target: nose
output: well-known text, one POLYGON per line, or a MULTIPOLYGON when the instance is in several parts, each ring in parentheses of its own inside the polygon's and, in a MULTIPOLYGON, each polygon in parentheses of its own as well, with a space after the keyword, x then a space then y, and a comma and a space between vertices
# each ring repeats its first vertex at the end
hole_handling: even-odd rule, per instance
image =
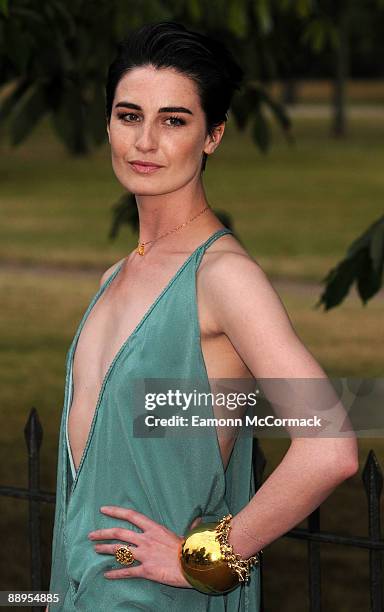
POLYGON ((149 124, 145 125, 143 124, 137 134, 135 145, 138 150, 145 152, 153 150, 157 148, 157 137, 156 132, 154 127, 149 124))

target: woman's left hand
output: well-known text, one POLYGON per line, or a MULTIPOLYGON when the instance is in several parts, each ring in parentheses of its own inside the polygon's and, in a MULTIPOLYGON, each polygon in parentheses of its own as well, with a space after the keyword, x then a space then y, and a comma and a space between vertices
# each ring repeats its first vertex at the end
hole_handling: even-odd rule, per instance
MULTIPOLYGON (((110 579, 131 578, 129 577, 143 578, 173 586, 179 587, 192 588, 182 573, 179 557, 181 545, 183 538, 146 516, 134 510, 116 506, 102 506, 101 512, 117 519, 127 520, 141 529, 143 533, 119 527, 96 530, 88 534, 89 539, 96 540, 116 539, 128 544, 131 549, 135 559, 141 563, 136 566, 110 570, 104 573, 105 577, 110 579)), ((115 555, 116 549, 122 544, 96 544, 94 548, 97 553, 115 555)), ((190 528, 194 527, 202 519, 195 519, 190 528)))

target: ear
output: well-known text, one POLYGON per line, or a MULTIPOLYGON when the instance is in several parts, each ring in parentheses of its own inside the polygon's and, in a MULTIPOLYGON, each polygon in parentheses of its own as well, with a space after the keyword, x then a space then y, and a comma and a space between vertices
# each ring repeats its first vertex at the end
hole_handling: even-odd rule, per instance
POLYGON ((110 132, 108 120, 106 126, 108 137, 109 143, 111 143, 110 136, 110 132))
POLYGON ((224 121, 217 126, 213 128, 212 135, 208 134, 205 141, 205 145, 203 151, 208 155, 213 153, 220 143, 224 133, 225 127, 225 123, 224 121))

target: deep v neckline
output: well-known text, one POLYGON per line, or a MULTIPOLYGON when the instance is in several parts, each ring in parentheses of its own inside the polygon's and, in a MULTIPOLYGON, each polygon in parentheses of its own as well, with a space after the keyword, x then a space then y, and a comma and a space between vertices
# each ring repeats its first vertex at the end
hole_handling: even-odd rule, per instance
POLYGON ((95 295, 80 322, 71 347, 68 361, 69 375, 69 388, 68 399, 66 409, 66 425, 65 429, 68 455, 74 475, 71 491, 71 495, 76 485, 88 450, 100 404, 103 397, 104 391, 112 371, 120 356, 140 329, 162 298, 196 254, 201 249, 218 234, 232 232, 227 228, 223 228, 216 231, 210 236, 192 252, 176 271, 147 309, 133 330, 120 346, 107 369, 103 378, 97 397, 97 401, 93 413, 91 424, 88 433, 86 441, 77 470, 74 463, 68 435, 68 419, 72 404, 74 388, 73 381, 73 369, 74 357, 80 336, 86 322, 91 312, 98 301, 105 291, 112 283, 118 275, 122 268, 126 258, 121 262, 95 295))

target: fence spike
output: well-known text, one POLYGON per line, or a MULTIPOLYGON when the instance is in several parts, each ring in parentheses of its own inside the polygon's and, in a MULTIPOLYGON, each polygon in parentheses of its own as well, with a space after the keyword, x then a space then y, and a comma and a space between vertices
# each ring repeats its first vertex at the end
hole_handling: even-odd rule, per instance
MULTIPOLYGON (((362 479, 367 496, 368 506, 368 529, 370 538, 374 541, 381 540, 380 509, 380 499, 383 487, 383 474, 373 449, 370 449, 362 475, 362 479)), ((382 612, 384 607, 383 584, 382 551, 378 550, 369 550, 370 580, 370 608, 371 612, 382 612)))
POLYGON ((369 492, 373 490, 380 499, 383 487, 383 473, 380 466, 375 453, 373 449, 371 449, 368 454, 366 462, 362 472, 362 478, 367 495, 369 495, 369 492))
POLYGON ((32 406, 28 419, 24 428, 24 435, 28 450, 29 455, 34 454, 39 451, 42 443, 43 435, 43 431, 36 408, 32 406))

